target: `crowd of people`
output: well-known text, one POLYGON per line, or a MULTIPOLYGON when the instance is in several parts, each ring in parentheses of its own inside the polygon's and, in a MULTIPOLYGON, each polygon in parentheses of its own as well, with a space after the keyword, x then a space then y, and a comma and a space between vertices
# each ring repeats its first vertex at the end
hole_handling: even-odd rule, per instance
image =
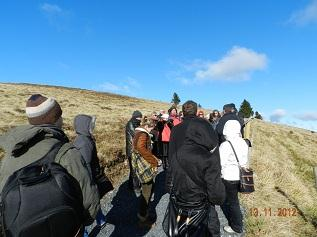
MULTIPOLYGON (((248 144, 243 138, 244 120, 239 117, 234 104, 223 105, 223 112, 214 110, 206 116, 202 110, 198 110, 197 103, 188 100, 182 106, 182 111, 178 111, 176 106, 144 116, 139 110, 134 111, 125 128, 126 140, 126 156, 129 162, 128 188, 139 198, 139 208, 137 214, 139 228, 150 228, 155 224, 149 213, 149 205, 155 189, 155 178, 160 166, 166 174, 165 187, 170 196, 170 200, 163 224, 163 229, 168 236, 220 236, 220 226, 215 206, 219 204, 229 223, 223 230, 229 233, 243 233, 243 219, 238 198, 239 184, 239 169, 235 154, 239 159, 241 167, 248 167, 248 144), (150 168, 143 170, 135 165, 136 156, 142 159, 143 164, 150 168), (171 218, 174 209, 176 224, 167 223, 171 218), (147 175, 147 179, 142 179, 139 175, 147 175)), ((62 109, 55 99, 36 94, 27 99, 26 114, 30 125, 19 126, 10 130, 0 137, 0 145, 6 153, 0 169, 1 215, 0 236, 89 236, 86 227, 96 221, 96 225, 101 229, 105 226, 107 221, 100 205, 101 198, 113 188, 111 183, 100 166, 93 132, 96 125, 96 116, 81 114, 74 118, 74 129, 77 135, 74 141, 70 142, 62 129, 62 109)))
MULTIPOLYGON (((228 221, 228 226, 223 227, 227 233, 243 233, 242 216, 238 197, 239 185, 239 169, 235 156, 236 152, 242 167, 246 167, 248 162, 248 143, 242 138, 244 122, 238 115, 234 104, 226 104, 223 108, 223 114, 216 109, 206 117, 203 111, 197 109, 197 103, 188 100, 182 107, 182 111, 177 114, 177 108, 173 105, 166 114, 163 110, 158 113, 154 112, 150 115, 142 117, 141 111, 134 111, 126 127, 127 154, 132 154, 134 149, 156 169, 162 161, 163 169, 167 171, 166 188, 171 197, 170 202, 174 202, 176 206, 195 212, 200 207, 207 213, 204 222, 205 229, 200 227, 198 232, 188 236, 220 236, 220 227, 215 206, 219 204, 228 221), (138 134, 143 133, 144 142, 147 138, 147 146, 140 142, 139 135, 133 136, 133 130, 138 134), (146 148, 146 152, 142 151, 142 147, 146 148), (134 141, 136 145, 132 145, 134 141)), ((129 186, 137 195, 141 195, 140 209, 138 215, 141 224, 152 226, 152 222, 148 212, 143 211, 149 206, 151 194, 154 190, 148 191, 154 186, 155 178, 146 184, 139 182, 135 169, 130 165, 129 186), (149 184, 151 188, 143 188, 149 184)), ((131 156, 127 156, 131 164, 131 156)))

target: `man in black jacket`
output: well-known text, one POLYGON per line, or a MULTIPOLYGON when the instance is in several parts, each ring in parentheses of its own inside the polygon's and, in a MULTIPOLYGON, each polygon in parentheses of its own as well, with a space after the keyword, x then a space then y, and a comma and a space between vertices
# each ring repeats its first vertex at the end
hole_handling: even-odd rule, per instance
POLYGON ((142 117, 142 113, 140 111, 136 110, 137 111, 134 111, 131 118, 126 125, 125 134, 126 132, 126 155, 128 159, 130 171, 128 184, 130 189, 135 191, 137 193, 135 194, 140 194, 140 189, 141 185, 135 173, 132 168, 131 159, 133 148, 132 141, 133 143, 133 138, 135 134, 135 128, 139 127, 141 122, 142 117))
POLYGON ((225 141, 224 135, 223 134, 223 130, 225 125, 227 121, 232 120, 237 120, 241 125, 241 133, 243 136, 243 131, 244 123, 243 119, 238 116, 237 114, 237 110, 234 103, 230 103, 223 106, 224 115, 221 117, 216 127, 216 131, 218 135, 219 144, 220 144, 225 141))
POLYGON ((169 147, 169 158, 170 166, 167 172, 167 188, 172 196, 175 195, 177 201, 180 206, 189 207, 199 206, 204 203, 208 205, 201 205, 208 209, 207 222, 207 232, 203 236, 220 236, 220 226, 215 206, 223 203, 225 199, 225 188, 221 179, 221 170, 217 135, 209 122, 202 118, 196 117, 197 109, 197 103, 192 101, 188 101, 183 104, 182 110, 184 114, 184 119, 182 123, 172 129, 169 147))

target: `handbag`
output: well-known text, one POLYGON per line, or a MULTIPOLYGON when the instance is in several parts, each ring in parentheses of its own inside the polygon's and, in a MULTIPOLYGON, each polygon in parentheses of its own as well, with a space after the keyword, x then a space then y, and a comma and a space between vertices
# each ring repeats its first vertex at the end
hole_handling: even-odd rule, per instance
POLYGON ((152 167, 150 163, 145 160, 138 152, 134 150, 132 153, 131 160, 132 167, 135 172, 136 175, 141 183, 147 183, 153 180, 157 173, 157 169, 152 167))
POLYGON ((111 182, 108 177, 104 174, 103 170, 105 169, 101 168, 100 171, 100 173, 96 176, 95 181, 96 184, 98 189, 100 199, 107 193, 110 191, 112 191, 114 188, 111 182))
POLYGON ((240 179, 239 192, 242 193, 246 194, 251 193, 255 191, 254 185, 253 172, 253 171, 254 170, 241 167, 236 153, 234 148, 231 142, 228 139, 228 141, 231 146, 235 156, 238 163, 239 171, 240 175, 240 179))
POLYGON ((177 200, 174 194, 171 194, 168 206, 165 213, 162 225, 163 229, 165 233, 168 237, 177 237, 186 236, 195 237, 208 236, 208 214, 210 210, 208 202, 198 205, 194 208, 185 208, 180 205, 177 200))

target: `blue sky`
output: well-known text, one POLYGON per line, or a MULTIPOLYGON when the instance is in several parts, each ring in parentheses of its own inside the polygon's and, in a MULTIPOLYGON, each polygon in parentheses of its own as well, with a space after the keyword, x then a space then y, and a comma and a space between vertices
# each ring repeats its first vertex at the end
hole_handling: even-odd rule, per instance
POLYGON ((230 0, 205 1, 197 0, 143 0, 131 1, 127 0, 89 1, 30 1, 1 1, 0 16, 0 82, 23 82, 83 88, 170 102, 173 92, 177 92, 182 102, 192 98, 204 107, 221 109, 224 104, 233 102, 239 107, 243 99, 247 99, 254 109, 263 114, 266 120, 284 123, 317 131, 317 108, 316 104, 317 70, 317 0, 282 0, 278 1, 230 0))

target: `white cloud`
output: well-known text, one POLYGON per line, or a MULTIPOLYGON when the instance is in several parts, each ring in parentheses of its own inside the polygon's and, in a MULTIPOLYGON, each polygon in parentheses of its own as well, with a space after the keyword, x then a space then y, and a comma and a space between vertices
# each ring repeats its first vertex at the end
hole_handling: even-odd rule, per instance
POLYGON ((48 21, 50 25, 54 27, 59 31, 63 31, 69 28, 70 22, 72 17, 72 13, 70 11, 63 9, 59 6, 54 4, 44 3, 39 6, 40 10, 45 17, 48 21))
POLYGON ((272 114, 270 116, 270 120, 273 122, 280 122, 281 118, 285 117, 287 113, 286 112, 284 109, 278 109, 274 110, 272 114))
POLYGON ((131 77, 128 77, 127 79, 122 82, 115 83, 109 82, 105 82, 99 85, 94 87, 94 89, 98 91, 111 92, 119 94, 127 94, 131 95, 135 94, 134 92, 141 88, 141 86, 138 82, 138 81, 131 77))
POLYGON ((58 67, 62 69, 67 70, 71 68, 70 65, 67 64, 62 62, 58 62, 58 67))
POLYGON ((48 14, 54 14, 52 15, 60 14, 64 11, 57 5, 45 3, 41 5, 40 8, 42 11, 48 14))
POLYGON ((176 78, 184 85, 190 85, 191 83, 190 79, 186 78, 176 78))
POLYGON ((305 121, 317 121, 317 112, 306 112, 306 113, 295 115, 294 117, 300 120, 305 121))
POLYGON ((266 55, 244 47, 234 46, 220 59, 218 61, 214 61, 198 59, 193 60, 189 62, 182 63, 169 60, 172 65, 176 66, 176 70, 167 73, 167 77, 171 79, 176 80, 180 82, 184 85, 188 85, 197 84, 202 85, 204 82, 209 81, 221 80, 224 81, 238 81, 250 79, 251 73, 257 70, 263 70, 267 67, 268 59, 266 55))
POLYGON ((141 86, 136 79, 132 78, 133 77, 128 77, 126 81, 128 85, 129 85, 136 88, 140 88, 141 86))
POLYGON ((97 87, 100 89, 98 90, 105 91, 118 93, 125 92, 129 92, 130 90, 128 86, 126 85, 117 85, 109 82, 105 82, 97 87))
POLYGON ((243 48, 245 47, 234 46, 223 58, 215 62, 203 63, 203 69, 199 70, 195 72, 195 76, 197 80, 245 80, 250 78, 250 73, 257 70, 262 70, 266 68, 267 64, 267 56, 264 54, 258 53, 251 49, 243 48))
POLYGON ((313 23, 317 23, 317 0, 312 0, 309 5, 308 5, 303 9, 297 11, 293 13, 288 22, 291 23, 292 23, 298 26, 304 26, 313 23))

